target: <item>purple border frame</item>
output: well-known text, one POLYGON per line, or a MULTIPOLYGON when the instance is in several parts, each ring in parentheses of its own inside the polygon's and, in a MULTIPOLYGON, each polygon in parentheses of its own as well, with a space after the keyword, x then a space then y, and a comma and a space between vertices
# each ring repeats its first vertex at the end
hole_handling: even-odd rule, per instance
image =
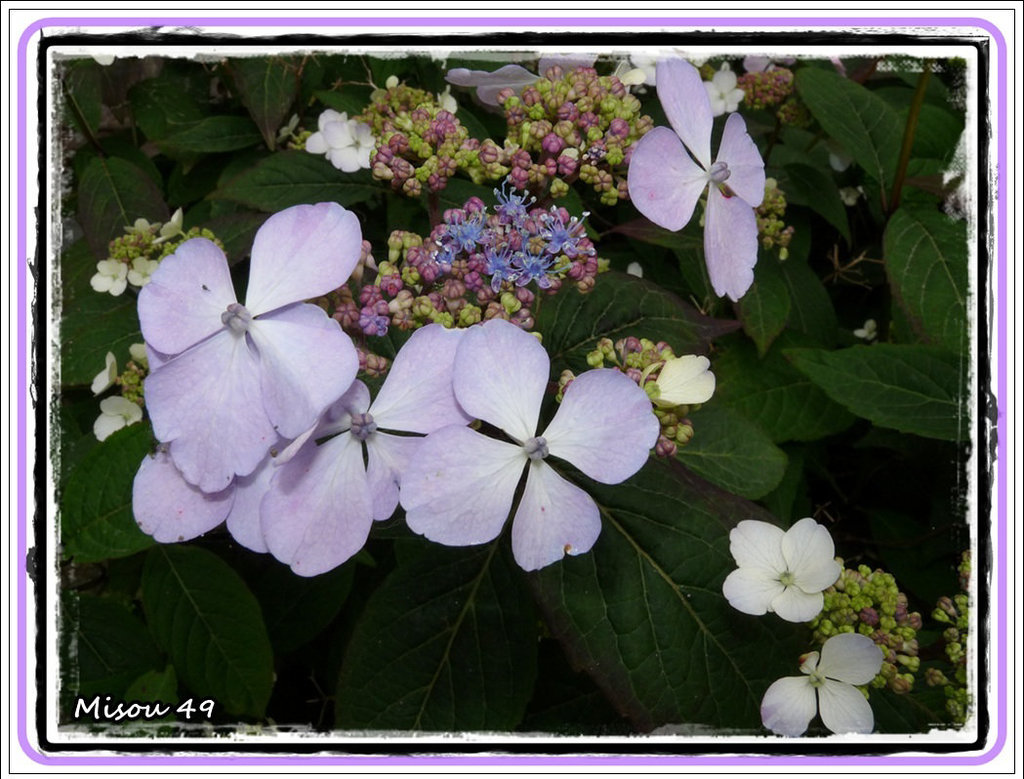
MULTIPOLYGON (((988 752, 979 755, 815 757, 785 755, 659 756, 625 755, 585 756, 524 755, 392 756, 321 755, 259 756, 210 755, 189 757, 161 755, 50 756, 34 750, 27 731, 26 626, 27 569, 20 567, 17 580, 18 690, 18 739, 21 750, 34 762, 47 766, 153 765, 216 766, 228 763, 249 766, 438 766, 442 765, 507 766, 610 765, 623 766, 732 766, 750 768, 758 766, 983 765, 995 759, 1006 745, 1008 691, 1003 683, 991 690, 996 697, 995 740, 988 752)), ((855 29, 865 27, 951 27, 982 28, 995 44, 996 85, 995 144, 996 153, 995 250, 998 318, 995 325, 998 348, 995 364, 997 412, 995 470, 997 519, 993 548, 999 574, 996 583, 999 606, 995 618, 996 679, 1007 680, 1007 438, 1007 188, 1007 54, 1005 37, 992 22, 979 18, 884 18, 818 18, 608 17, 586 20, 585 26, 597 28, 650 27, 662 29, 702 27, 802 27, 855 29)), ((550 26, 579 28, 582 20, 577 17, 297 17, 293 18, 227 17, 194 18, 154 17, 43 18, 30 24, 20 36, 17 53, 17 178, 18 388, 17 411, 18 501, 17 560, 26 560, 29 521, 26 488, 28 354, 26 347, 28 319, 26 288, 28 262, 27 143, 27 52, 30 39, 46 27, 304 27, 315 28, 391 26, 521 28, 535 30, 550 26)))

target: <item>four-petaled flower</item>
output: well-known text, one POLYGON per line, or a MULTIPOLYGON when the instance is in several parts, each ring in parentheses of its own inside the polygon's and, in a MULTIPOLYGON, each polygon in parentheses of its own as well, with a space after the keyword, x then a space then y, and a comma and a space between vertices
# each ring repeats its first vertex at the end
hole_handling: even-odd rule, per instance
POLYGON ((502 430, 510 441, 489 437, 463 425, 447 426, 427 436, 401 481, 400 498, 410 528, 436 542, 453 546, 483 544, 498 536, 510 512, 516 490, 525 469, 529 472, 512 524, 512 548, 516 561, 524 570, 537 570, 568 555, 589 551, 601 531, 599 507, 587 493, 562 477, 544 460, 551 455, 565 460, 596 481, 615 485, 641 469, 660 431, 646 394, 626 375, 611 369, 591 370, 574 379, 552 421, 540 436, 536 432, 541 403, 548 384, 550 365, 546 352, 537 339, 509 322, 497 318, 467 330, 455 354, 453 382, 456 399, 468 414, 502 430))
POLYGON ((350 276, 360 256, 362 239, 357 218, 335 203, 291 207, 270 217, 258 231, 253 244, 246 305, 237 303, 225 255, 211 240, 192 238, 163 260, 139 295, 138 307, 142 333, 151 352, 151 372, 145 381, 145 398, 157 439, 169 445, 170 456, 186 480, 206 492, 219 492, 235 477, 252 473, 279 437, 293 438, 311 427, 325 409, 351 385, 359 364, 355 349, 338 324, 319 307, 301 302, 339 287, 350 276))
POLYGON ((882 651, 869 637, 858 633, 841 633, 828 638, 820 652, 812 652, 802 657, 800 669, 804 676, 779 678, 767 690, 760 705, 763 725, 777 734, 793 737, 803 735, 815 713, 820 713, 823 724, 834 733, 870 733, 874 725, 872 709, 864 696, 854 685, 867 685, 880 671, 883 659, 882 651))
POLYGON ((105 259, 97 263, 97 273, 90 278, 90 285, 96 292, 107 292, 115 297, 121 295, 127 287, 128 281, 128 266, 122 261, 115 259, 105 259))
POLYGON ((725 113, 731 113, 736 111, 745 94, 743 90, 737 87, 737 75, 724 63, 722 68, 716 72, 710 81, 705 81, 704 86, 708 94, 713 116, 719 116, 725 113))
POLYGON ((770 611, 790 622, 805 622, 814 618, 823 608, 823 591, 838 579, 842 569, 834 558, 834 545, 828 530, 810 518, 803 518, 786 531, 769 523, 753 520, 742 520, 730 533, 730 550, 739 567, 726 578, 723 584, 723 593, 733 607, 747 614, 760 615, 770 611))
POLYGON ((673 129, 657 127, 648 132, 634 147, 628 173, 629 195, 639 211, 651 221, 668 230, 679 230, 688 223, 703 192, 708 189, 704 237, 705 259, 710 280, 716 294, 738 300, 753 283, 753 268, 757 261, 758 233, 754 209, 762 202, 765 186, 764 163, 739 114, 731 114, 726 121, 717 157, 712 164, 710 149, 713 118, 710 100, 696 69, 684 60, 672 60, 658 63, 657 88, 659 99, 673 129))
POLYGON ((327 108, 318 119, 318 131, 312 134, 306 141, 305 150, 315 154, 325 154, 333 166, 344 172, 353 172, 371 167, 370 159, 376 143, 369 125, 354 119, 349 119, 346 113, 341 113, 327 108))
POLYGON ((686 355, 668 359, 661 368, 656 383, 659 391, 652 398, 652 402, 660 408, 668 408, 681 405, 693 405, 707 402, 714 393, 716 382, 714 374, 709 370, 710 363, 707 357, 695 355, 686 355))
POLYGON ((142 410, 138 405, 120 396, 114 396, 101 400, 100 405, 101 413, 94 423, 93 429, 95 437, 101 442, 118 430, 142 420, 142 410))

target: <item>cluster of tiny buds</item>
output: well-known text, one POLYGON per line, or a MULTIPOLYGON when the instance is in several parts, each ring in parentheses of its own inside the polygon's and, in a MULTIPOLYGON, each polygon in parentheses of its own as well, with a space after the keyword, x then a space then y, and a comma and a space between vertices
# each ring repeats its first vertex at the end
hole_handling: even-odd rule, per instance
POLYGON ((742 75, 737 79, 737 86, 744 91, 744 104, 753 109, 765 109, 780 105, 794 93, 794 78, 792 70, 782 67, 774 67, 768 70, 757 72, 749 72, 742 75))
POLYGON ((122 397, 140 406, 144 406, 143 382, 148 372, 145 360, 140 363, 133 360, 129 360, 123 372, 114 381, 120 386, 122 397))
POLYGON ((855 569, 844 569, 836 583, 824 591, 824 606, 822 612, 810 622, 815 641, 822 644, 830 637, 839 633, 856 632, 869 636, 882 650, 884 657, 880 672, 871 683, 874 687, 887 687, 898 694, 912 690, 914 675, 920 667, 916 634, 923 624, 918 612, 909 612, 907 598, 899 589, 891 574, 862 565, 855 569))
POLYGON ((929 686, 943 686, 946 699, 946 708, 954 722, 961 723, 966 721, 970 700, 967 688, 967 657, 966 653, 970 618, 970 599, 967 593, 971 568, 970 552, 965 550, 958 568, 959 585, 963 591, 951 598, 944 596, 939 599, 931 616, 937 621, 948 626, 943 630, 942 639, 946 656, 953 668, 952 680, 937 667, 926 668, 925 679, 929 686))
POLYGON ((762 246, 766 249, 778 248, 780 260, 785 260, 788 256, 788 248, 795 231, 794 227, 785 225, 784 219, 787 203, 784 192, 778 187, 777 181, 773 178, 767 178, 765 184, 765 192, 763 201, 755 210, 759 238, 762 246))

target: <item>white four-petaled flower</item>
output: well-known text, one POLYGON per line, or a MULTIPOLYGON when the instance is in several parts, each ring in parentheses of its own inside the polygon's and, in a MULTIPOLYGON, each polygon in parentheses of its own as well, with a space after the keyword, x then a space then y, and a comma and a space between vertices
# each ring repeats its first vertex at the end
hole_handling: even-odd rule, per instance
POLYGON ((107 292, 115 297, 121 295, 127 287, 128 266, 122 261, 115 259, 105 259, 97 263, 97 273, 90 278, 90 285, 96 292, 107 292))
POLYGON ((318 131, 312 134, 306 141, 305 147, 308 152, 316 154, 325 154, 334 167, 344 172, 354 172, 371 167, 370 159, 376 143, 369 125, 354 119, 349 119, 346 113, 340 113, 332 109, 326 109, 318 119, 318 131))
POLYGON ((693 405, 707 402, 714 393, 716 382, 714 374, 709 370, 710 363, 707 357, 695 355, 685 355, 668 359, 662 367, 657 380, 658 394, 651 400, 660 408, 668 408, 681 405, 693 405))
POLYGON ((854 685, 866 685, 879 673, 883 659, 882 650, 868 637, 858 633, 843 633, 830 637, 824 644, 820 653, 812 652, 802 658, 800 669, 804 676, 780 678, 769 687, 762 700, 761 715, 764 726, 777 734, 793 737, 803 735, 815 713, 820 713, 823 724, 834 733, 870 733, 874 724, 872 709, 864 696, 854 685))
POLYGON ((536 432, 541 404, 549 380, 550 362, 539 341, 513 324, 497 319, 469 328, 456 352, 453 375, 455 397, 466 413, 503 431, 511 441, 491 438, 460 424, 446 427, 427 435, 400 483, 400 499, 410 528, 432 540, 452 547, 485 543, 498 536, 509 514, 524 469, 528 470, 524 490, 512 523, 512 546, 515 559, 524 570, 537 570, 567 555, 589 551, 601 531, 599 508, 587 493, 565 479, 544 461, 549 455, 566 460, 595 481, 608 484, 620 483, 642 467, 659 434, 659 425, 645 393, 626 375, 607 368, 589 371, 574 379, 551 423, 540 436, 536 432))
POLYGON ((730 550, 739 567, 726 578, 723 584, 723 593, 733 607, 747 614, 760 615, 771 611, 790 622, 804 622, 813 619, 823 608, 823 591, 838 579, 842 569, 834 558, 834 544, 826 528, 809 518, 803 518, 786 531, 769 523, 753 520, 742 520, 730 533, 730 550))
POLYGON ((142 420, 142 410, 138 405, 121 396, 114 396, 101 400, 100 405, 101 413, 94 423, 94 434, 99 441, 103 441, 117 430, 142 420))
POLYGON ((710 81, 705 81, 704 86, 707 92, 711 105, 713 116, 719 116, 725 113, 731 113, 736 111, 745 95, 744 91, 737 87, 737 75, 724 63, 722 68, 716 72, 710 81))

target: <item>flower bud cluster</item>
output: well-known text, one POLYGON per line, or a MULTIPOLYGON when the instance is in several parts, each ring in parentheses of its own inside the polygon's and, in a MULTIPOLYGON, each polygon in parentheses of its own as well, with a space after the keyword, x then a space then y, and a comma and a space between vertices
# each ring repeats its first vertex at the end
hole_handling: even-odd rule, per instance
POLYGON ((775 67, 769 70, 757 72, 748 72, 739 77, 737 81, 737 86, 744 91, 744 104, 754 109, 767 109, 781 104, 794 93, 794 77, 792 71, 783 67, 775 67))
POLYGON ((762 203, 755 210, 759 238, 762 246, 767 250, 778 246, 780 259, 785 260, 788 255, 788 247, 795 231, 794 227, 786 225, 783 218, 787 207, 787 201, 784 193, 778 186, 777 181, 773 178, 767 178, 765 184, 765 194, 762 203))
MULTIPOLYGON (((663 341, 653 342, 648 339, 631 336, 614 342, 605 337, 598 341, 596 348, 587 355, 588 365, 592 368, 609 367, 624 373, 632 379, 650 396, 658 391, 657 382, 662 368, 666 361, 676 357, 671 347, 663 341)), ((655 447, 655 454, 665 457, 674 456, 680 446, 685 446, 694 436, 694 428, 687 415, 700 405, 678 405, 670 408, 653 407, 653 412, 659 420, 661 431, 655 447)), ((574 377, 570 371, 565 371, 560 378, 557 399, 560 403, 562 396, 574 377)))
POLYGON ((444 109, 435 95, 402 83, 372 92, 370 104, 358 118, 371 126, 377 144, 370 161, 373 178, 389 181, 392 189, 415 198, 425 191, 434 192, 444 189, 449 178, 459 170, 465 171, 474 181, 497 180, 509 171, 500 164, 486 165, 485 161, 500 163, 501 153, 493 142, 470 138, 468 132, 451 111, 444 109))
POLYGON ((806 128, 812 124, 813 118, 805 104, 794 94, 787 99, 778 109, 776 115, 780 123, 784 125, 788 125, 800 128, 806 128))
MULTIPOLYGON (((115 383, 120 386, 122 397, 140 406, 144 406, 143 381, 148 373, 144 350, 140 361, 129 360, 123 372, 115 379, 115 383)), ((133 349, 133 357, 136 356, 133 349)))
POLYGON ((548 189, 552 198, 567 194, 570 184, 579 179, 599 193, 602 204, 611 205, 628 197, 625 177, 632 145, 654 126, 651 117, 641 114, 641 105, 616 76, 599 76, 592 67, 579 67, 564 74, 559 66, 552 66, 538 81, 522 90, 521 97, 508 87, 497 95, 505 114, 507 123, 505 150, 508 155, 512 185, 520 189, 530 188, 538 192, 548 189))
POLYGON ((946 696, 946 709, 955 722, 963 723, 966 719, 970 698, 967 692, 967 660, 966 653, 970 616, 970 599, 967 593, 971 564, 969 552, 964 552, 958 570, 960 585, 963 591, 951 598, 944 596, 939 599, 931 617, 947 626, 942 634, 945 655, 954 668, 953 679, 949 679, 939 668, 929 668, 925 680, 931 686, 943 686, 946 696))
POLYGON ((862 565, 855 569, 844 569, 836 583, 824 591, 824 604, 822 612, 810 622, 815 641, 822 643, 830 637, 842 632, 858 632, 871 638, 882 650, 884 657, 880 672, 871 684, 876 688, 887 687, 898 694, 912 690, 915 674, 919 669, 917 632, 922 624, 920 613, 908 611, 907 597, 899 589, 892 575, 881 570, 872 571, 868 566, 862 565))

